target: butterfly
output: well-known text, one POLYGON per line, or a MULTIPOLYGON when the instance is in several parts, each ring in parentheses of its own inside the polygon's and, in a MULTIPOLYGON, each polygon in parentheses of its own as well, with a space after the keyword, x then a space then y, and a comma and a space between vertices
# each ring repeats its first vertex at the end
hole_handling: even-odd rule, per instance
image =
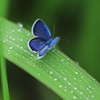
POLYGON ((32 27, 32 34, 36 36, 36 37, 33 38, 29 40, 28 45, 29 49, 34 52, 38 53, 37 56, 39 58, 45 57, 44 56, 47 52, 49 50, 53 47, 59 42, 60 38, 61 37, 52 38, 50 31, 46 24, 40 19, 37 19, 34 23, 32 27))

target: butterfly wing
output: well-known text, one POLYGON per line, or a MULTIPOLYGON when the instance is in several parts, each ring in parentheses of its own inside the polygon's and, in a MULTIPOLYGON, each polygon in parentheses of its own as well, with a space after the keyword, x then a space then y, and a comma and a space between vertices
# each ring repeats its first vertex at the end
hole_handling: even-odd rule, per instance
POLYGON ((47 26, 42 20, 38 19, 34 22, 34 23, 32 27, 32 32, 34 35, 39 37, 45 40, 49 40, 51 38, 51 34, 49 28, 47 26))
POLYGON ((37 52, 43 47, 45 46, 46 42, 45 40, 38 37, 34 38, 29 41, 29 46, 32 51, 37 52))
POLYGON ((45 45, 39 52, 38 54, 38 58, 42 58, 47 52, 49 47, 49 45, 45 45))

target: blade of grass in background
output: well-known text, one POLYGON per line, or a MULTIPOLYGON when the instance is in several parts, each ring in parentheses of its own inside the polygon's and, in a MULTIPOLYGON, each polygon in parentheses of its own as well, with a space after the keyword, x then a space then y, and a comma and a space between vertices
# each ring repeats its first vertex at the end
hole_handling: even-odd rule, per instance
POLYGON ((10 100, 8 86, 7 77, 6 73, 6 69, 5 60, 3 56, 3 49, 2 51, 3 47, 2 49, 2 44, 0 40, 0 48, 1 46, 0 53, 0 69, 1 73, 0 71, 1 75, 0 74, 1 78, 2 86, 3 96, 3 100, 10 100))
POLYGON ((94 0, 92 1, 85 1, 83 16, 83 22, 81 24, 82 27, 81 28, 80 35, 79 41, 77 43, 76 47, 77 51, 76 49, 77 52, 75 52, 77 56, 74 56, 74 58, 78 60, 81 64, 83 67, 84 68, 92 75, 100 82, 100 71, 98 70, 100 67, 100 4, 99 6, 100 2, 99 0, 94 0))
MULTIPOLYGON (((2 88, 3 96, 3 100, 10 100, 10 98, 8 86, 7 76, 6 71, 6 65, 5 60, 3 54, 3 49, 2 51, 3 47, 2 49, 2 44, 0 40, 0 48, 1 46, 0 51, 0 72, 1 80, 2 88)), ((7 17, 8 16, 8 12, 9 8, 8 10, 9 4, 9 0, 0 0, 0 16, 7 17)), ((0 27, 1 25, 3 23, 0 23, 0 27)), ((2 97, 1 95, 0 97, 2 97)), ((1 33, 0 32, 0 34, 1 34, 1 33)))
POLYGON ((34 36, 28 31, 22 28, 3 18, 0 18, 0 23, 2 23, 2 26, 0 26, 0 38, 2 33, 2 38, 1 40, 3 44, 3 47, 4 55, 7 59, 15 64, 19 67, 24 70, 31 75, 41 82, 47 86, 62 98, 62 99, 69 100, 77 99, 78 100, 99 100, 100 96, 100 84, 93 78, 89 75, 74 62, 68 57, 66 56, 58 50, 56 48, 49 51, 44 58, 40 59, 37 59, 36 56, 37 54, 32 53, 28 48, 27 42, 34 36))

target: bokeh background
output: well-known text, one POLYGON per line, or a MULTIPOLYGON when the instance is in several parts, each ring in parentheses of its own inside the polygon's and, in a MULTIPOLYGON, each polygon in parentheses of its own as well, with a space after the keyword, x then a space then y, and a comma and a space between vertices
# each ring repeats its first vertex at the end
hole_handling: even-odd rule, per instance
MULTIPOLYGON (((100 82, 100 1, 98 0, 0 0, 0 16, 2 16, 12 21, 16 24, 20 21, 26 29, 31 30, 31 27, 33 23, 37 18, 41 18, 48 26, 51 31, 52 34, 54 30, 53 27, 55 24, 55 30, 54 37, 59 36, 61 37, 61 41, 57 45, 60 50, 65 54, 69 56, 72 59, 91 75, 99 82, 100 82)), ((22 70, 20 69, 12 63, 6 60, 7 64, 7 71, 9 86, 10 90, 11 100, 63 100, 53 92, 47 87, 42 84, 22 70)), ((0 100, 2 100, 1 97, 2 99, 1 88, 0 90, 0 100)))

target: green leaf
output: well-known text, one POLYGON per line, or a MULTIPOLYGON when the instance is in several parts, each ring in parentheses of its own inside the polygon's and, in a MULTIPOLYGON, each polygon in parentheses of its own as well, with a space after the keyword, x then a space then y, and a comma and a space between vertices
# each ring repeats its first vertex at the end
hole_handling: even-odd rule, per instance
POLYGON ((3 43, 3 49, 5 58, 17 65, 31 75, 41 82, 47 86, 60 96, 62 99, 69 100, 75 100, 73 99, 80 100, 99 100, 100 96, 100 84, 92 77, 85 71, 73 61, 68 57, 62 53, 62 52, 55 48, 47 52, 46 56, 41 59, 37 59, 37 54, 35 54, 29 50, 28 45, 28 43, 29 39, 33 38, 33 35, 27 30, 3 18, 0 18, 0 23, 3 23, 1 24, 0 25, 0 35, 1 39, 0 39, 3 43))

